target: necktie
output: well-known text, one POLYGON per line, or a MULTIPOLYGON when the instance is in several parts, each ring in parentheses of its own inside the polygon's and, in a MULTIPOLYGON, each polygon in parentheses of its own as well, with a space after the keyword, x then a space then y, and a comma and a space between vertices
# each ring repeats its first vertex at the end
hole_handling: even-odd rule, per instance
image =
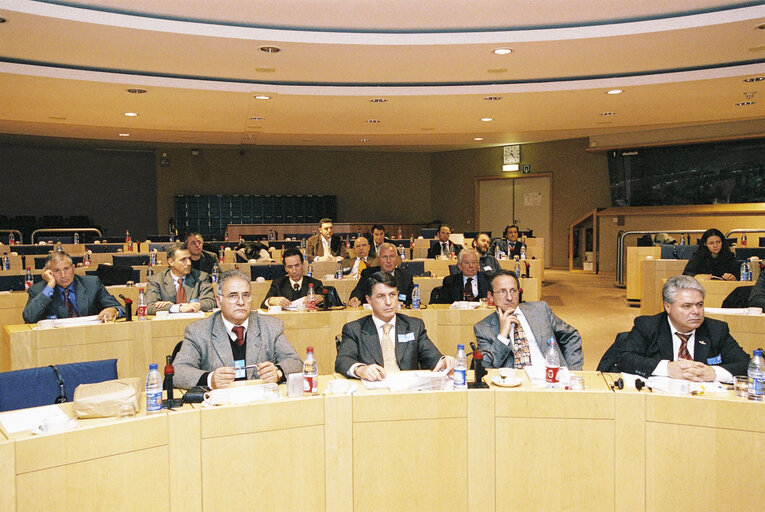
POLYGON ((396 372, 400 371, 395 354, 395 346, 393 341, 390 336, 390 330, 392 326, 389 323, 382 326, 384 334, 381 340, 381 346, 383 357, 383 366, 386 372, 396 372))
POLYGON ((359 262, 357 269, 357 274, 360 275, 361 273, 367 266, 364 259, 360 259, 359 262))
POLYGON ((442 243, 442 255, 447 255, 449 254, 447 249, 447 245, 446 243, 442 243))
POLYGON ((296 291, 300 290, 299 289, 299 285, 296 283, 293 284, 293 289, 296 291))
POLYGON ((514 333, 513 344, 515 349, 514 354, 514 367, 517 369, 522 369, 526 366, 531 364, 530 351, 527 338, 526 338, 525 333, 521 325, 517 324, 514 329, 514 333))
POLYGON ((182 304, 187 302, 187 298, 184 286, 183 287, 184 279, 182 278, 178 280, 178 287, 176 297, 176 304, 182 304))
POLYGON ((464 300, 469 301, 473 301, 475 298, 473 291, 472 282, 473 278, 469 276, 466 280, 464 288, 464 300))
POLYGON ((242 326, 235 326, 231 329, 236 336, 235 344, 236 343, 238 347, 243 345, 245 341, 244 336, 244 327, 242 326))
POLYGON ((77 310, 75 309, 70 297, 71 290, 68 288, 64 290, 65 298, 65 305, 67 309, 68 313, 68 317, 79 317, 77 310))
POLYGON ((689 352, 687 347, 687 343, 691 335, 682 334, 678 332, 674 333, 680 338, 681 342, 677 355, 677 359, 685 359, 690 360, 692 359, 689 352))

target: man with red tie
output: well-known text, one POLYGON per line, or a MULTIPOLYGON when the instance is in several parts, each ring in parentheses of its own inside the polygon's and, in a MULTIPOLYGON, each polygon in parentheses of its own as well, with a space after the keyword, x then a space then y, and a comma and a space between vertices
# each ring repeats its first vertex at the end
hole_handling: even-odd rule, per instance
POLYGON ((727 323, 712 319, 706 319, 704 313, 705 290, 697 280, 690 276, 674 276, 667 280, 662 291, 664 312, 651 316, 640 316, 635 319, 633 327, 628 336, 617 342, 614 347, 616 362, 621 371, 647 377, 654 375, 694 381, 712 381, 731 382, 734 375, 746 374, 749 357, 730 334, 727 323))
POLYGON ((295 350, 286 338, 282 321, 272 316, 265 315, 251 309, 252 292, 249 276, 238 270, 232 270, 224 273, 218 283, 216 301, 220 310, 209 317, 190 324, 185 331, 183 344, 174 362, 175 372, 173 382, 176 387, 187 389, 197 385, 220 388, 230 385, 234 380, 261 379, 267 382, 283 382, 288 374, 302 372, 302 362, 295 350))
POLYGON ((148 314, 154 314, 158 311, 166 310, 172 313, 184 312, 211 311, 215 306, 215 300, 210 277, 207 273, 192 268, 190 252, 186 245, 178 243, 170 246, 167 251, 168 268, 148 279, 146 297, 148 314))
POLYGON ((323 285, 320 280, 304 275, 304 257, 298 248, 289 248, 283 252, 283 265, 288 275, 273 280, 269 289, 261 305, 262 308, 278 305, 284 307, 289 306, 291 302, 307 295, 312 283, 318 304, 323 302, 323 285))

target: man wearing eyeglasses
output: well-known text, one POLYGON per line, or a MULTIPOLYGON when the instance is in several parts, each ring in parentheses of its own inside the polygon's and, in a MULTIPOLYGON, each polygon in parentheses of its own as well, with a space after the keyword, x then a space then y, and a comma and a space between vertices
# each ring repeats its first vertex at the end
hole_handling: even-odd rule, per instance
POLYGON ((528 365, 537 366, 544 366, 548 340, 551 336, 555 337, 562 365, 572 370, 581 370, 583 366, 582 341, 578 331, 555 315, 544 301, 530 302, 519 304, 519 284, 513 272, 503 270, 499 272, 490 280, 488 296, 493 299, 497 311, 474 325, 474 332, 484 359, 484 365, 491 368, 510 367, 521 369, 528 365))
POLYGON ((223 274, 219 281, 216 299, 220 311, 207 318, 190 324, 185 331, 183 344, 174 361, 175 374, 173 381, 176 387, 187 389, 196 385, 209 387, 214 389, 228 386, 235 380, 261 379, 267 382, 283 382, 288 374, 302 372, 302 361, 284 334, 283 321, 251 310, 252 297, 249 276, 238 270, 231 270, 223 274))

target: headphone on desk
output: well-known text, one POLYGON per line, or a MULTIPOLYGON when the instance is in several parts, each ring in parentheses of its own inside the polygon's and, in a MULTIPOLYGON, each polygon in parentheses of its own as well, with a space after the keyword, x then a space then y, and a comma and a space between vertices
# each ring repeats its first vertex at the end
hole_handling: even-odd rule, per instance
POLYGON ((56 376, 57 381, 59 388, 59 395, 54 401, 55 404, 64 403, 68 402, 64 390, 64 382, 62 378, 56 365, 49 365, 50 368, 52 368, 56 376))

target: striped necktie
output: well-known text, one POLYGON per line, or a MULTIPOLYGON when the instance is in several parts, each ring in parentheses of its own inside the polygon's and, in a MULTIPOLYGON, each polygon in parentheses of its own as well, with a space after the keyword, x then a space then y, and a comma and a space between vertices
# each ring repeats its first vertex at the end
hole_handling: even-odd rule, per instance
POLYGON ((677 359, 681 359, 692 360, 689 352, 687 347, 687 343, 690 338, 690 334, 684 334, 677 332, 675 333, 681 341, 677 356, 677 359))
POLYGON ((64 291, 65 298, 64 302, 68 312, 68 317, 72 318, 73 317, 78 317, 79 315, 72 302, 70 296, 71 291, 68 287, 64 291))

